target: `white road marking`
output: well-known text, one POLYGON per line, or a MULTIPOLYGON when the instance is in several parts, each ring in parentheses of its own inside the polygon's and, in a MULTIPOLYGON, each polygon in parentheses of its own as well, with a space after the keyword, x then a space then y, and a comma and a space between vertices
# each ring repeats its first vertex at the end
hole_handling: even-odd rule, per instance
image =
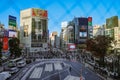
POLYGON ((54 63, 55 70, 62 70, 62 67, 60 63, 59 62, 55 62, 57 63, 54 63))
POLYGON ((43 70, 43 68, 39 67, 37 68, 35 68, 29 78, 40 78, 43 70))
POLYGON ((49 71, 49 72, 53 71, 53 67, 52 64, 46 64, 45 67, 45 71, 49 71))
MULTIPOLYGON (((80 77, 77 77, 69 75, 63 80, 80 80, 80 77)), ((83 80, 84 80, 84 79, 83 78, 83 80)))

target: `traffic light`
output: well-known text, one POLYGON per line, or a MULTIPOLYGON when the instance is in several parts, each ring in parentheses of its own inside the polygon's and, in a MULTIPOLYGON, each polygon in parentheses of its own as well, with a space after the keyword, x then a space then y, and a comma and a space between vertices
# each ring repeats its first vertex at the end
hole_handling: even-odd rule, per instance
POLYGON ((88 26, 92 26, 92 17, 88 17, 88 26))

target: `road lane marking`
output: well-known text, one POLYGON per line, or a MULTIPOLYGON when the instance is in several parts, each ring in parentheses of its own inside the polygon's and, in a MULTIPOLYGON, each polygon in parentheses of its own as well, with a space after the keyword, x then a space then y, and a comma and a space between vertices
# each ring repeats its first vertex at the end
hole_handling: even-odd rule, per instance
POLYGON ((62 66, 59 62, 55 62, 57 63, 54 63, 55 70, 62 70, 62 66))
MULTIPOLYGON (((68 75, 64 80, 80 80, 80 78, 75 76, 68 75)), ((83 78, 83 80, 84 80, 84 79, 83 78)))
POLYGON ((46 64, 45 66, 45 70, 43 71, 49 71, 49 72, 53 71, 53 67, 52 64, 46 64))
POLYGON ((36 67, 38 68, 35 68, 29 78, 40 78, 43 70, 44 69, 40 67, 36 67))

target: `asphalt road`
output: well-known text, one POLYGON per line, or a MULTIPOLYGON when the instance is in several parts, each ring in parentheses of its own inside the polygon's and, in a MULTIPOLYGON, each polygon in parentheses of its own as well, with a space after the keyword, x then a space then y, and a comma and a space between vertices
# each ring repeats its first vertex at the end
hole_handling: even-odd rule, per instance
POLYGON ((87 68, 83 67, 85 66, 80 63, 76 61, 60 60, 58 59, 54 60, 48 59, 50 60, 45 60, 36 62, 32 62, 34 63, 28 65, 20 70, 19 72, 9 79, 9 80, 80 80, 80 75, 82 75, 85 79, 86 80, 104 80, 101 78, 95 73, 87 68), (36 66, 35 66, 36 64, 40 64, 36 66), (71 65, 71 69, 70 71, 70 67, 71 65), (33 67, 34 66, 36 67, 33 67), (23 78, 24 76, 24 79, 23 78))

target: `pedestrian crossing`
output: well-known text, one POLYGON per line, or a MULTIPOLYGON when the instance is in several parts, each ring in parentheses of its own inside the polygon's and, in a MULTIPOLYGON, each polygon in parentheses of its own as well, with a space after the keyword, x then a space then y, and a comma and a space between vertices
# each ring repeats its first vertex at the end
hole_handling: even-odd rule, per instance
POLYGON ((59 63, 54 63, 55 70, 62 70, 62 65, 59 63))
POLYGON ((73 76, 69 75, 63 80, 80 80, 80 78, 78 77, 73 76))
POLYGON ((30 74, 30 78, 40 78, 43 70, 44 69, 40 67, 36 67, 33 71, 31 75, 30 74))
POLYGON ((52 64, 46 64, 45 66, 45 70, 43 71, 49 71, 49 72, 53 71, 53 67, 52 64))
POLYGON ((47 63, 45 64, 45 68, 41 67, 38 67, 34 68, 34 69, 29 77, 30 78, 40 78, 42 74, 42 72, 51 72, 55 70, 62 70, 63 68, 61 62, 57 62, 53 63, 47 63))

